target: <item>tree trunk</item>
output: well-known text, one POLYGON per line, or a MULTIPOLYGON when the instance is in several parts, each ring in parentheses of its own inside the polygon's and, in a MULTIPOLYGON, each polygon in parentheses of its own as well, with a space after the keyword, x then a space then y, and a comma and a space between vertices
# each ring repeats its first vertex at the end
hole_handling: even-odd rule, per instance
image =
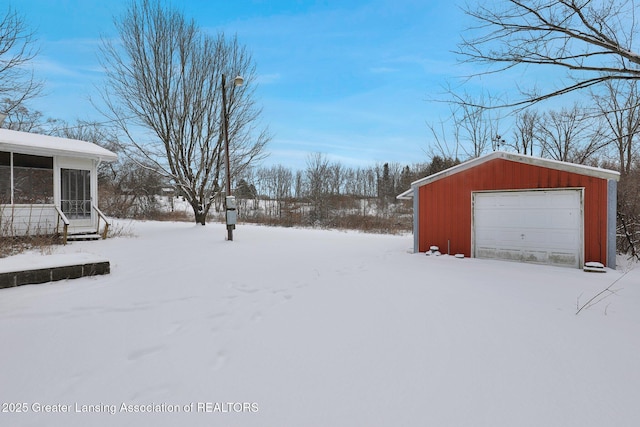
POLYGON ((195 224, 200 224, 204 226, 206 223, 206 213, 200 205, 196 204, 191 204, 192 208, 194 212, 195 224))
POLYGON ((204 214, 200 213, 196 213, 195 216, 195 220, 196 224, 206 225, 206 217, 204 214))

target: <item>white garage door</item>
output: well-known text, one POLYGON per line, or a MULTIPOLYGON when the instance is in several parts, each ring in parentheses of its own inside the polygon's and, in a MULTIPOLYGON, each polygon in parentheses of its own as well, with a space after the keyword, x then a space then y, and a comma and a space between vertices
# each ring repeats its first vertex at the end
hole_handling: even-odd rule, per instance
POLYGON ((480 192, 473 194, 473 218, 474 256, 481 258, 488 258, 577 267, 581 267, 583 223, 582 204, 582 190, 571 190, 480 192))

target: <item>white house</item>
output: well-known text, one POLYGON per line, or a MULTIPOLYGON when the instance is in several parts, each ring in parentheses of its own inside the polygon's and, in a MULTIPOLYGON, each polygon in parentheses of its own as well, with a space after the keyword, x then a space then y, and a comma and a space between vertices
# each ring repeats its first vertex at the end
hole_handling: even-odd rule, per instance
POLYGON ((24 235, 61 233, 63 228, 70 233, 98 232, 101 217, 106 220, 98 208, 97 169, 101 162, 109 162, 117 160, 116 154, 95 144, 83 141, 16 131, 0 128, 0 235, 24 235))

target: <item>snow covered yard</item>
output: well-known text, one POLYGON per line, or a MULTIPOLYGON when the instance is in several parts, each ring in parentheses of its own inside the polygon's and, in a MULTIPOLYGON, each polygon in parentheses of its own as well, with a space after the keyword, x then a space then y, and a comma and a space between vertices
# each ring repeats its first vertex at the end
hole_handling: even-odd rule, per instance
POLYGON ((640 268, 631 271, 613 287, 618 292, 576 316, 576 308, 622 275, 622 270, 595 275, 572 269, 448 257, 431 257, 409 254, 412 237, 372 235, 350 232, 270 228, 242 225, 234 232, 235 242, 225 242, 225 225, 211 224, 203 227, 185 223, 133 222, 135 236, 96 242, 80 242, 58 249, 57 253, 93 254, 111 260, 111 275, 0 290, 0 426, 316 426, 320 427, 387 426, 640 426, 640 268))

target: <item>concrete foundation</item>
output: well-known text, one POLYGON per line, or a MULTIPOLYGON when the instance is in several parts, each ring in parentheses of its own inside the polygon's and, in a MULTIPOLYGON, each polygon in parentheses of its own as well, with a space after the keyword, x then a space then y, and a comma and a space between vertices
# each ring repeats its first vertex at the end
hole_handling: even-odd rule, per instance
POLYGON ((110 274, 110 263, 106 261, 83 264, 55 267, 0 273, 0 289, 24 285, 45 283, 55 281, 98 275, 110 274))

